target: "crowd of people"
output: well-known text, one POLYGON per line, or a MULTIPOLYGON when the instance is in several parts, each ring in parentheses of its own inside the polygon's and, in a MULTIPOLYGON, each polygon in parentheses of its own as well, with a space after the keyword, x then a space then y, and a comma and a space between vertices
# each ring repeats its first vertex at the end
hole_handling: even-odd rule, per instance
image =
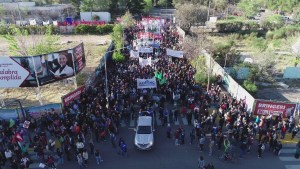
MULTIPOLYGON (((185 143, 185 128, 181 126, 173 132, 170 124, 178 120, 178 116, 186 116, 189 124, 193 126, 190 135, 189 143, 193 144, 197 139, 200 151, 204 151, 208 146, 210 156, 214 154, 214 147, 229 153, 235 146, 240 148, 240 158, 244 157, 247 151, 251 151, 258 134, 258 157, 261 158, 267 143, 273 152, 278 155, 282 146, 278 138, 284 138, 286 132, 292 132, 294 138, 299 129, 295 123, 295 119, 291 117, 285 120, 280 117, 265 116, 259 116, 253 121, 251 115, 246 110, 245 100, 238 100, 227 95, 221 95, 221 88, 220 84, 212 85, 209 91, 205 92, 195 82, 194 76, 196 72, 186 58, 171 57, 166 55, 166 49, 182 50, 179 44, 180 39, 173 26, 167 23, 163 27, 162 39, 159 46, 150 54, 140 54, 144 58, 152 57, 153 64, 142 67, 136 58, 130 58, 128 48, 122 50, 127 59, 123 62, 117 62, 111 61, 107 63, 108 91, 106 91, 105 80, 105 71, 101 70, 100 76, 96 78, 95 85, 87 88, 80 98, 68 106, 62 114, 50 113, 38 119, 27 117, 31 123, 29 129, 20 126, 18 119, 13 123, 2 120, 0 156, 1 164, 9 163, 12 169, 26 169, 33 162, 29 155, 29 149, 33 149, 35 155, 41 162, 41 167, 56 168, 55 164, 64 164, 64 159, 77 162, 80 168, 88 166, 90 155, 94 156, 98 165, 103 161, 101 151, 95 147, 95 143, 105 140, 109 140, 113 148, 119 148, 119 155, 127 156, 127 146, 124 139, 120 138, 117 145, 117 136, 122 118, 128 120, 137 117, 136 107, 141 110, 148 110, 156 113, 167 128, 167 137, 172 138, 173 133, 176 147, 185 143), (156 89, 136 89, 136 79, 150 79, 159 74, 165 80, 157 79, 159 83, 156 89), (217 105, 218 111, 209 112, 210 105, 217 105), (175 105, 174 109, 165 105, 170 101, 175 105), (209 140, 206 135, 210 134, 209 140), (29 144, 22 144, 28 141, 29 144)), ((137 33, 146 31, 139 27, 132 27, 124 31, 127 43, 132 48, 137 33)), ((207 167, 202 156, 199 161, 199 168, 207 167)))

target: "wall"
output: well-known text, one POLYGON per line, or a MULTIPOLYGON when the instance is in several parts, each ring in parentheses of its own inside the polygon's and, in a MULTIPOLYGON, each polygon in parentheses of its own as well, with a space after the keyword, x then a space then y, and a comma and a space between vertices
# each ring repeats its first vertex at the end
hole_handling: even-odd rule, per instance
POLYGON ((94 15, 98 15, 100 17, 100 21, 111 22, 111 14, 108 12, 92 12, 92 14, 91 16, 91 12, 80 12, 81 21, 92 21, 92 18, 90 18, 94 15))
POLYGON ((218 63, 214 61, 208 53, 204 50, 203 50, 200 52, 204 55, 207 67, 211 69, 208 70, 211 71, 211 75, 216 75, 214 76, 220 75, 222 76, 225 84, 224 85, 225 89, 232 95, 230 96, 236 97, 238 100, 243 99, 244 99, 246 103, 247 111, 249 113, 253 111, 253 108, 255 100, 253 96, 250 94, 241 86, 227 73, 225 71, 218 63))
POLYGON ((284 73, 283 78, 298 79, 300 79, 300 67, 287 67, 284 71, 284 73))

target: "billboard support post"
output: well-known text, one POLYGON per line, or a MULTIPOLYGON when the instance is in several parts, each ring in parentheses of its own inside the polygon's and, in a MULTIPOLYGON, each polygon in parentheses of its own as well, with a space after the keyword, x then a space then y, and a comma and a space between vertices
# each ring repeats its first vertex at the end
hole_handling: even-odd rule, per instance
POLYGON ((44 105, 43 104, 41 97, 41 93, 40 86, 38 78, 37 70, 36 69, 34 57, 32 56, 33 65, 35 74, 36 79, 35 77, 37 84, 36 92, 37 94, 37 98, 39 101, 40 105, 44 105))

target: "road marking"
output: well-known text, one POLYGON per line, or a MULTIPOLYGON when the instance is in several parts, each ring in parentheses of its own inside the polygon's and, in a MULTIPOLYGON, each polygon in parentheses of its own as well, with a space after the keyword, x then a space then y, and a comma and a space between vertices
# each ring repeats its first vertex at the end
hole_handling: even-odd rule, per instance
POLYGON ((295 149, 281 149, 280 153, 282 154, 283 153, 295 153, 295 149))
POLYGON ((300 162, 300 159, 296 159, 293 155, 292 157, 279 157, 280 160, 283 161, 287 162, 298 161, 300 162))
POLYGON ((188 122, 186 117, 182 117, 183 126, 184 125, 188 125, 188 122))
POLYGON ((286 144, 282 146, 285 148, 296 148, 296 144, 286 144))
POLYGON ((285 165, 285 168, 288 169, 299 169, 300 167, 300 165, 285 165))

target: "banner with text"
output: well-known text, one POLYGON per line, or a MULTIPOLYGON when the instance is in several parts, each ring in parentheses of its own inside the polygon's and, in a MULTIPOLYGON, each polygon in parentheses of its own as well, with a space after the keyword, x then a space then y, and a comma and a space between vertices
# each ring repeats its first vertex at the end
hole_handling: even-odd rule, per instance
POLYGON ((139 47, 138 49, 140 53, 153 53, 153 48, 152 47, 146 48, 148 47, 139 47))
POLYGON ((83 43, 82 43, 77 46, 73 48, 74 63, 76 74, 77 74, 85 67, 86 63, 84 49, 83 43))
MULTIPOLYGON (((34 74, 34 69, 30 69, 21 63, 17 62, 13 58, 9 57, 0 57, 0 88, 10 88, 19 87, 21 86, 32 78, 32 76, 30 75, 34 74)), ((26 57, 25 60, 30 59, 31 63, 32 62, 32 58, 30 57, 26 57)))
POLYGON ((65 50, 52 53, 35 56, 9 57, 0 57, 0 88, 30 87, 37 87, 64 79, 74 76, 75 73, 79 73, 84 67, 86 62, 84 53, 83 42, 73 49, 65 50))
POLYGON ((130 50, 130 57, 133 58, 139 58, 139 51, 130 50))
POLYGON ((258 100, 257 99, 256 104, 254 111, 254 114, 257 115, 273 115, 277 116, 282 115, 283 117, 287 117, 293 115, 294 111, 296 107, 296 104, 290 103, 278 102, 266 101, 262 101, 258 100))
POLYGON ((138 89, 151 88, 157 88, 157 86, 156 79, 154 78, 150 79, 137 79, 137 87, 138 89))
POLYGON ((85 91, 85 86, 80 86, 82 87, 79 87, 75 90, 65 95, 61 98, 62 100, 63 106, 65 107, 67 106, 72 102, 80 98, 81 94, 85 91))
POLYGON ((176 57, 179 58, 183 58, 183 51, 178 51, 170 49, 166 49, 166 52, 168 56, 176 57))
POLYGON ((152 62, 151 63, 151 58, 150 57, 146 59, 141 58, 140 56, 139 58, 139 65, 142 67, 149 65, 151 66, 152 62))

